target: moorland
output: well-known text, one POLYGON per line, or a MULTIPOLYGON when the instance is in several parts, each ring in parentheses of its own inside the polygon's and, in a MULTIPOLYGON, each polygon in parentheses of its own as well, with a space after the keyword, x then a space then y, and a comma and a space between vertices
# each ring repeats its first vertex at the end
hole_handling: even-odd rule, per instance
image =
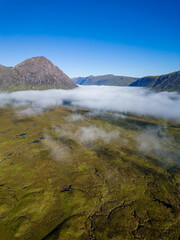
POLYGON ((130 114, 123 114, 97 111, 69 106, 47 107, 43 112, 33 115, 22 115, 23 106, 15 108, 9 105, 0 108, 0 170, 0 235, 2 240, 58 240, 87 239, 106 240, 145 239, 149 240, 156 239, 178 240, 180 236, 180 171, 179 164, 180 124, 173 121, 165 121, 161 119, 130 114))

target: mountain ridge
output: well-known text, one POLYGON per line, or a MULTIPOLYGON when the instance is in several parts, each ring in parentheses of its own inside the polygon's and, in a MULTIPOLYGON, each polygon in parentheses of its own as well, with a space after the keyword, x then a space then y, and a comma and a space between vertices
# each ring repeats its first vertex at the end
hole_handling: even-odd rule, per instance
POLYGON ((130 86, 141 87, 146 87, 154 89, 152 90, 163 91, 180 91, 180 71, 175 71, 177 72, 174 72, 167 74, 155 76, 149 76, 141 78, 134 82, 135 83, 130 84, 130 86))
POLYGON ((61 70, 56 66, 49 60, 43 56, 38 56, 27 59, 13 67, 7 67, 0 64, 0 90, 5 90, 12 91, 16 90, 47 89, 55 88, 66 89, 71 89, 77 87, 76 83, 77 84, 82 85, 95 85, 118 86, 145 87, 150 88, 156 91, 180 91, 180 71, 170 73, 156 76, 147 76, 140 78, 131 77, 125 76, 119 76, 111 74, 102 75, 96 76, 91 75, 87 77, 70 78, 61 70))
POLYGON ((127 86, 137 80, 138 78, 129 77, 123 76, 118 76, 111 74, 105 74, 107 75, 103 75, 95 76, 91 75, 87 77, 85 77, 71 78, 74 83, 81 85, 99 85, 116 86, 127 86))
POLYGON ((3 90, 19 90, 40 89, 58 88, 67 89, 71 89, 76 87, 76 86, 69 77, 49 60, 43 56, 37 56, 39 57, 34 57, 27 59, 13 67, 6 67, 2 65, 0 65, 0 89, 3 90))
POLYGON ((153 76, 146 76, 141 78, 137 78, 122 76, 116 76, 111 74, 95 76, 91 75, 87 77, 84 77, 72 78, 72 81, 80 85, 97 85, 118 86, 122 86, 141 87, 145 87, 150 88, 156 91, 180 91, 180 71, 170 73, 161 75, 153 76))

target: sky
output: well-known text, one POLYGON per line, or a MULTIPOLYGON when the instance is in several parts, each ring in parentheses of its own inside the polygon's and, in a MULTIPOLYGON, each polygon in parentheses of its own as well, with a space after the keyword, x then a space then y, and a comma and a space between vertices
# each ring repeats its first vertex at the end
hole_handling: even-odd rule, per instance
POLYGON ((109 74, 139 77, 150 75, 158 75, 180 70, 180 1, 178 0, 71 0, 0 0, 0 64, 7 66, 13 66, 28 58, 38 56, 45 56, 66 73, 69 77, 109 74))

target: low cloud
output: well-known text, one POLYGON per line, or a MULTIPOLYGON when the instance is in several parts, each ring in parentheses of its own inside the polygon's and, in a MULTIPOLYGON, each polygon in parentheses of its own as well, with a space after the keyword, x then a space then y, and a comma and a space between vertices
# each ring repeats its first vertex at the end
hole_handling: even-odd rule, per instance
POLYGON ((29 107, 25 108, 26 109, 16 111, 16 113, 17 115, 30 116, 36 115, 41 113, 45 110, 43 108, 39 107, 29 107))
POLYGON ((84 118, 81 114, 73 114, 65 118, 66 121, 71 122, 81 121, 85 119, 84 118))
POLYGON ((77 131, 75 132, 74 136, 78 139, 81 144, 85 144, 92 143, 95 141, 100 140, 106 143, 109 143, 111 140, 116 139, 120 136, 120 132, 118 130, 114 130, 108 131, 101 128, 99 128, 95 126, 89 126, 87 127, 79 127, 77 131))
POLYGON ((69 147, 59 142, 52 138, 49 134, 45 134, 44 137, 45 140, 43 141, 44 145, 48 148, 52 157, 55 161, 62 162, 67 162, 68 160, 68 163, 71 159, 70 151, 69 147))
POLYGON ((167 132, 163 132, 161 127, 149 127, 135 137, 135 138, 137 145, 137 150, 142 153, 148 155, 154 154, 153 155, 155 156, 165 164, 166 163, 175 163, 173 162, 179 163, 180 151, 180 150, 175 144, 173 137, 167 132))
POLYGON ((110 113, 106 111, 100 111, 94 110, 89 112, 85 115, 88 117, 97 117, 95 116, 100 117, 110 118, 115 120, 122 119, 126 119, 126 116, 124 114, 116 113, 112 113, 112 112, 110 113))
POLYGON ((137 144, 137 148, 140 152, 151 153, 157 153, 164 150, 164 146, 160 139, 157 138, 157 134, 159 130, 159 128, 147 128, 147 129, 139 134, 136 138, 137 144))
POLYGON ((112 129, 107 130, 93 125, 88 126, 78 127, 74 129, 73 125, 69 124, 65 124, 60 127, 53 127, 58 137, 65 137, 73 139, 83 145, 96 142, 96 141, 100 140, 107 144, 108 142, 109 144, 111 140, 119 138, 120 134, 119 130, 110 130, 112 129))
POLYGON ((2 92, 0 94, 0 106, 4 106, 7 104, 11 104, 15 107, 23 106, 28 107, 28 114, 33 113, 38 113, 42 111, 46 108, 52 106, 58 106, 64 104, 71 104, 72 106, 88 108, 96 110, 109 111, 113 111, 119 113, 131 113, 175 120, 180 122, 180 112, 179 108, 180 104, 180 94, 176 92, 161 92, 157 93, 152 91, 145 88, 127 87, 101 86, 81 86, 71 90, 61 90, 53 89, 55 90, 33 91, 19 91, 10 93, 2 92))

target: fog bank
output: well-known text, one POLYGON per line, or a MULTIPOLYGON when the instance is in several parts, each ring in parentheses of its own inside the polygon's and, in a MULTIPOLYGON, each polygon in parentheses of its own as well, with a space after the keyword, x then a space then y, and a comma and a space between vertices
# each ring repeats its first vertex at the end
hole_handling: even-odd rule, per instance
POLYGON ((127 87, 101 86, 81 86, 71 90, 65 90, 57 89, 38 91, 39 90, 23 91, 19 91, 10 93, 4 92, 0 92, 0 106, 4 106, 7 104, 11 104, 15 107, 24 106, 28 109, 18 113, 20 114, 29 114, 27 115, 36 114, 42 112, 46 108, 52 106, 56 106, 64 104, 70 104, 74 106, 88 108, 96 110, 111 111, 122 113, 131 113, 150 116, 163 118, 166 119, 172 119, 180 122, 180 94, 176 92, 161 92, 157 93, 152 91, 145 88, 127 87))

